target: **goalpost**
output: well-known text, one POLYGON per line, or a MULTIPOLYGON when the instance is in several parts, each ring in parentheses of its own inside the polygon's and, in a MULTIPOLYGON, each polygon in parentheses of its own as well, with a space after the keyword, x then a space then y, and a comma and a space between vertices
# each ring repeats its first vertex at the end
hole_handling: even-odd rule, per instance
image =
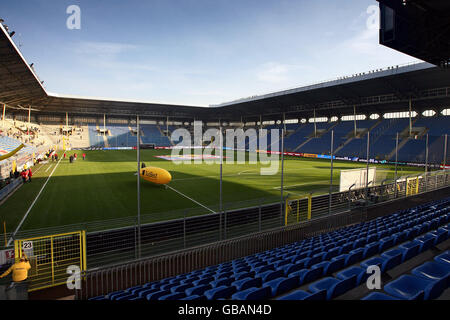
MULTIPOLYGON (((367 168, 356 168, 358 169, 340 170, 340 187, 339 192, 348 191, 350 187, 354 190, 356 189, 365 188, 367 180, 367 168)), ((368 180, 369 186, 375 185, 376 173, 376 167, 370 167, 368 171, 368 180)))

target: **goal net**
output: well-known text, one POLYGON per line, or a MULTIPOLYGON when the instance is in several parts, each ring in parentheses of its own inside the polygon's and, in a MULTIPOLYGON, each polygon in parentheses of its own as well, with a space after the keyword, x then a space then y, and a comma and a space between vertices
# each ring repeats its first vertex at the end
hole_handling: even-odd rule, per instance
POLYGON ((340 187, 339 192, 348 191, 351 186, 353 190, 366 187, 367 177, 368 172, 368 185, 372 187, 375 183, 376 175, 376 167, 370 167, 368 171, 367 168, 362 168, 346 170, 340 170, 340 187))

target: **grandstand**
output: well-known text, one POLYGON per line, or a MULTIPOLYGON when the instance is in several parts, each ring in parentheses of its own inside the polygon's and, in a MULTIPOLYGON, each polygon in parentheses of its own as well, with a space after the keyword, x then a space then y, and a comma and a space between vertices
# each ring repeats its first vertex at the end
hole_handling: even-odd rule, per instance
POLYGON ((387 68, 286 90, 259 95, 205 107, 72 96, 47 92, 4 26, 0 22, 0 58, 8 63, 0 63, 0 105, 3 109, 0 143, 1 169, 0 210, 5 240, 0 249, 0 270, 6 270, 27 248, 31 263, 29 298, 40 298, 55 289, 74 299, 122 301, 141 300, 444 300, 450 299, 450 94, 450 70, 425 62, 387 68), (203 130, 254 129, 267 138, 267 147, 251 148, 250 138, 245 139, 245 150, 231 147, 223 158, 222 148, 206 147, 211 141, 191 140, 183 159, 203 159, 205 150, 216 161, 179 165, 171 161, 178 142, 170 137, 176 129, 185 129, 192 134, 200 121, 203 130), (173 181, 162 187, 140 182, 139 170, 143 163, 170 171, 173 181), (252 165, 251 155, 279 155, 279 170, 273 175, 261 175, 264 164, 252 165), (372 266, 380 268, 383 287, 374 291, 367 287, 368 271, 372 266), (81 270, 80 288, 66 288, 67 268, 74 265, 81 270), (25 184, 14 173, 33 166, 33 183, 25 184), (226 159, 242 155, 245 163, 226 164, 226 159), (276 149, 272 139, 280 131, 278 143, 284 150, 276 149), (344 175, 351 171, 357 174, 355 180, 344 175), (68 162, 76 154, 79 160, 68 162))

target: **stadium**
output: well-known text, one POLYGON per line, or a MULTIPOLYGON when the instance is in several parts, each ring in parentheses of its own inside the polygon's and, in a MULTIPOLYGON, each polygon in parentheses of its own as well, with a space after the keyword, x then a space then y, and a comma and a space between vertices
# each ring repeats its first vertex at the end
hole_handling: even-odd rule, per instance
MULTIPOLYGON (((2 110, 0 145, 0 213, 3 237, 0 260, 2 274, 25 256, 31 266, 23 299, 53 299, 129 301, 180 300, 450 300, 450 108, 449 33, 434 35, 445 24, 449 6, 440 1, 378 1, 380 8, 380 44, 417 58, 418 62, 363 71, 310 85, 258 95, 203 107, 187 104, 171 104, 56 94, 47 90, 34 68, 22 55, 6 16, 0 22, 0 106, 2 110), (383 288, 368 288, 373 268, 378 271, 383 288), (413 40, 411 24, 428 24, 417 35, 413 40), (166 182, 148 179, 145 172, 157 180, 163 174, 170 176, 166 182)), ((6 292, 10 279, 0 279, 0 299, 13 300, 6 292)))

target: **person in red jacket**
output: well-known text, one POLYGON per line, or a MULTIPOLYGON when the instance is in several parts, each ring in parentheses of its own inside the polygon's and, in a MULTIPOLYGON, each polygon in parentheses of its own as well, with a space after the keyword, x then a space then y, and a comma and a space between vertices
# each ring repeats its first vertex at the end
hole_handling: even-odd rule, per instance
POLYGON ((25 183, 28 177, 27 170, 22 170, 21 174, 23 181, 23 183, 25 183))
POLYGON ((30 167, 28 170, 28 181, 31 182, 32 172, 30 167))
POLYGON ((84 153, 82 154, 83 160, 85 160, 86 154, 84 153))

